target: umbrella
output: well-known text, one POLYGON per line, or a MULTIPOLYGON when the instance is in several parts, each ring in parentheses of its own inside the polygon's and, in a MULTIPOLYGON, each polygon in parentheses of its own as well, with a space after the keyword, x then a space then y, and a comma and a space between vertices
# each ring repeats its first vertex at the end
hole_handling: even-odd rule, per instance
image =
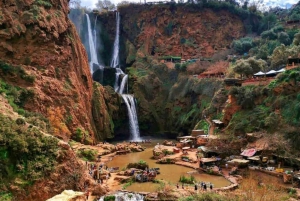
POLYGON ((261 71, 253 75, 256 76, 265 75, 265 73, 264 73, 261 71))
POLYGON ((284 72, 286 70, 283 68, 281 69, 275 72, 279 73, 284 72))
POLYGON ((266 73, 266 75, 275 74, 277 74, 277 71, 274 70, 270 70, 270 71, 266 73))

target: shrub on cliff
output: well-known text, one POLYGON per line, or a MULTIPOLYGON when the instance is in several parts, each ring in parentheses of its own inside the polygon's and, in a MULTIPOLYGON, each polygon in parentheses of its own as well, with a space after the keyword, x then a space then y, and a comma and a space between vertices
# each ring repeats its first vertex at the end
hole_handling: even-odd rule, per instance
POLYGON ((83 150, 79 150, 77 153, 77 155, 87 161, 96 161, 97 152, 96 150, 88 149, 81 149, 83 150))
POLYGON ((4 116, 0 113, 0 145, 1 143, 0 152, 0 177, 4 185, 9 185, 15 178, 19 178, 20 181, 25 181, 29 184, 41 178, 49 173, 54 167, 56 163, 56 159, 59 148, 58 147, 56 139, 52 137, 48 137, 43 134, 37 129, 24 126, 24 124, 18 124, 14 121, 9 118, 4 116))
POLYGON ((23 67, 19 66, 14 66, 4 62, 0 60, 0 69, 3 73, 6 76, 17 76, 26 81, 29 83, 34 83, 35 79, 35 76, 27 74, 23 67))

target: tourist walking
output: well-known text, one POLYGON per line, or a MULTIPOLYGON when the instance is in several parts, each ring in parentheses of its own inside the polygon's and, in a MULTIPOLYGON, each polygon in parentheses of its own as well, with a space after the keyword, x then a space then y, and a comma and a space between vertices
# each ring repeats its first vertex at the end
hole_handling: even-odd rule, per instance
POLYGON ((203 185, 204 192, 205 191, 207 190, 207 186, 205 182, 203 185))
POLYGON ((210 190, 214 189, 213 188, 213 184, 211 182, 210 184, 210 190))
POLYGON ((179 189, 179 185, 178 182, 176 186, 177 188, 178 189, 179 189))
POLYGON ((184 183, 182 183, 182 189, 184 189, 184 183))
POLYGON ((197 184, 195 184, 194 189, 196 192, 198 189, 197 184))

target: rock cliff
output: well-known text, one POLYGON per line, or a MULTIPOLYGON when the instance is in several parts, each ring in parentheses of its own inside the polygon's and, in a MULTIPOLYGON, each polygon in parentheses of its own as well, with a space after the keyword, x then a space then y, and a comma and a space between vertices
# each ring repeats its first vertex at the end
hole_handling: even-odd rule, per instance
MULTIPOLYGON (((69 12, 68 4, 69 0, 26 0, 24 1, 12 0, 0 2, 0 54, 1 62, 7 66, 11 66, 8 70, 3 67, 0 71, 0 77, 9 84, 29 90, 33 92, 32 98, 24 104, 23 109, 42 114, 49 119, 53 127, 53 133, 61 138, 66 140, 70 138, 72 134, 78 128, 86 130, 89 134, 89 138, 93 139, 95 132, 98 140, 111 135, 111 131, 106 130, 110 125, 109 118, 96 116, 98 122, 100 118, 103 123, 99 126, 94 124, 92 109, 94 103, 92 103, 93 91, 92 79, 89 70, 87 55, 74 26, 67 16, 69 12), (15 69, 21 69, 22 73, 31 79, 29 82, 19 77, 15 69), (104 129, 107 133, 103 134, 104 129)), ((103 114, 107 111, 98 111, 99 113, 103 114)), ((96 109, 107 109, 104 107, 96 109)), ((101 92, 98 96, 102 96, 101 92)))

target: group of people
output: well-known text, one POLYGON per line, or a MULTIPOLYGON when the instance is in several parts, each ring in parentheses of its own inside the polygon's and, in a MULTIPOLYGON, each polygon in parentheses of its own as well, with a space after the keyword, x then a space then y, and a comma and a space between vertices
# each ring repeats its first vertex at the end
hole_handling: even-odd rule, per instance
MULTIPOLYGON (((86 165, 89 171, 90 176, 94 179, 96 183, 103 184, 104 184, 103 178, 101 176, 102 170, 106 169, 107 170, 108 170, 108 166, 103 165, 105 164, 100 164, 98 170, 97 169, 97 165, 92 163, 90 164, 89 165, 87 161, 86 164, 86 165), (97 170, 97 175, 96 173, 97 170)), ((111 173, 107 173, 105 177, 106 181, 108 180, 111 175, 109 174, 111 173)))
MULTIPOLYGON (((209 182, 207 183, 201 181, 200 184, 200 189, 202 191, 207 191, 208 187, 211 191, 213 188, 213 184, 209 182)), ((194 183, 195 185, 194 188, 196 192, 198 190, 198 186, 199 184, 195 183, 194 183)), ((178 189, 179 189, 179 185, 178 182, 176 186, 177 188, 178 189)), ((182 189, 186 188, 184 187, 184 183, 182 183, 182 189)))

